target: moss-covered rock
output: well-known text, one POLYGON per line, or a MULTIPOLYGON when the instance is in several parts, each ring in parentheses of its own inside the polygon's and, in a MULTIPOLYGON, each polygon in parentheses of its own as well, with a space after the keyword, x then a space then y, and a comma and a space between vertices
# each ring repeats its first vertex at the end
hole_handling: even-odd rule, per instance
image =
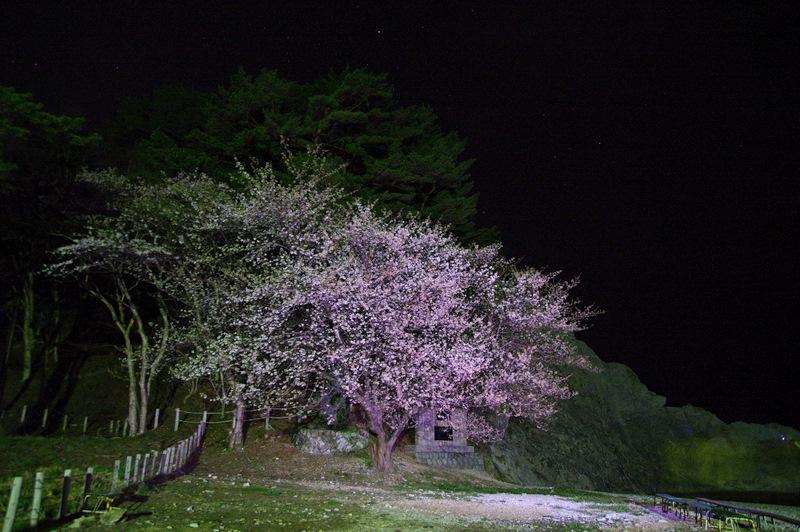
POLYGON ((370 442, 370 438, 369 433, 362 431, 338 431, 323 429, 308 428, 300 430, 295 437, 294 441, 296 446, 303 452, 316 455, 329 455, 347 453, 352 452, 366 448, 370 442))

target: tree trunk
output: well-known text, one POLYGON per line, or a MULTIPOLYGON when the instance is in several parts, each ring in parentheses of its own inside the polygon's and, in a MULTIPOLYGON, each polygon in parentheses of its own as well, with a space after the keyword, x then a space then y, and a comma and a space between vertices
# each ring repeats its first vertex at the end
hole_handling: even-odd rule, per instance
POLYGON ((15 304, 13 314, 10 318, 9 326, 7 331, 7 335, 3 363, 0 367, 0 411, 5 412, 6 404, 4 403, 8 368, 11 356, 18 312, 18 305, 15 304))
POLYGON ((235 408, 233 421, 233 425, 230 432, 229 449, 243 449, 244 443, 244 428, 245 406, 240 390, 231 373, 226 372, 225 376, 231 389, 235 394, 235 408))
POLYGON ((377 436, 377 448, 375 454, 373 466, 373 470, 381 474, 386 474, 394 472, 393 453, 401 437, 405 431, 411 416, 407 415, 400 419, 397 426, 393 428, 385 426, 383 413, 377 408, 373 408, 363 407, 369 420, 370 431, 377 436))
POLYGON ((375 455, 375 459, 373 465, 373 470, 381 474, 387 474, 393 472, 394 468, 392 457, 392 449, 382 428, 376 432, 377 438, 377 447, 375 455))
POLYGON ((150 392, 148 384, 145 383, 139 387, 139 413, 138 430, 137 434, 141 434, 146 431, 149 406, 149 398, 150 392))
POLYGON ((121 324, 117 324, 124 335, 126 363, 128 375, 128 417, 127 422, 129 426, 129 434, 134 435, 138 434, 138 415, 139 409, 136 382, 135 355, 134 349, 130 337, 130 325, 126 328, 121 324))
POLYGON ((33 273, 28 273, 23 284, 23 329, 22 333, 23 347, 23 368, 22 381, 25 382, 31 379, 32 375, 32 363, 34 338, 35 334, 33 328, 34 302, 33 273))
POLYGON ((245 404, 239 399, 237 399, 234 415, 234 425, 231 430, 231 435, 229 443, 229 448, 232 449, 242 450, 244 445, 244 424, 245 404))
POLYGON ((129 382, 128 412, 128 417, 127 421, 129 428, 129 434, 132 435, 138 434, 138 400, 135 386, 135 382, 129 382))

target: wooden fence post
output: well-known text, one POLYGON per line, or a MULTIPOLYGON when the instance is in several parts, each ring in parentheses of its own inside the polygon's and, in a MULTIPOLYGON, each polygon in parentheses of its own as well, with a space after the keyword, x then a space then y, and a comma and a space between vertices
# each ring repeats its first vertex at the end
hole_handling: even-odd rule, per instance
POLYGON ((141 470, 139 482, 144 483, 147 476, 147 471, 149 464, 150 457, 150 453, 146 453, 143 457, 142 467, 141 470))
POLYGON ((180 420, 180 409, 176 408, 175 412, 174 427, 174 432, 177 432, 180 420))
POLYGON ((152 462, 151 469, 150 478, 155 478, 157 475, 158 452, 159 451, 152 450, 151 449, 152 458, 152 462))
POLYGON ((65 518, 69 513, 68 509, 69 505, 69 494, 71 489, 72 473, 72 469, 68 469, 64 471, 63 482, 60 506, 59 515, 60 519, 65 518))
POLYGON ((83 511, 84 509, 87 496, 91 491, 93 482, 94 470, 93 466, 86 469, 86 477, 83 494, 79 511, 83 511))
POLYGON ((66 433, 67 428, 68 424, 68 419, 69 419, 67 415, 64 415, 63 417, 62 428, 62 432, 65 433, 66 433))
POLYGON ((172 446, 163 451, 162 462, 163 466, 162 470, 162 474, 169 475, 171 472, 170 468, 171 464, 171 460, 172 446))
POLYGON ((129 430, 129 424, 127 418, 123 424, 122 437, 124 438, 128 436, 129 430))
POLYGON ((114 430, 115 420, 111 420, 110 422, 109 429, 109 437, 113 437, 114 435, 114 430))
POLYGON ((166 472, 167 463, 166 463, 168 451, 168 449, 166 449, 161 451, 161 455, 159 463, 159 476, 164 475, 166 472))
POLYGON ((124 476, 124 488, 130 486, 131 471, 132 461, 132 457, 127 455, 126 460, 124 476))
POLYGON ((40 471, 36 473, 34 482, 32 503, 29 520, 29 524, 32 528, 38 525, 39 519, 41 513, 42 497, 44 485, 44 472, 40 471))
POLYGON ((2 532, 11 532, 15 521, 23 479, 23 477, 15 477, 12 482, 12 488, 5 516, 2 532))
POLYGON ((153 428, 154 430, 158 428, 159 425, 160 409, 156 407, 153 428))
POLYGON ((44 428, 46 427, 47 420, 48 418, 49 410, 50 409, 46 408, 44 410, 41 427, 44 428))
POLYGON ((88 416, 85 416, 83 422, 83 429, 82 431, 83 435, 86 435, 88 424, 88 416))
POLYGON ((119 476, 121 465, 121 460, 115 460, 114 467, 112 479, 112 484, 111 491, 115 493, 118 489, 119 480, 119 476))
POLYGON ((20 422, 23 423, 25 422, 27 411, 27 405, 23 405, 20 417, 20 422))

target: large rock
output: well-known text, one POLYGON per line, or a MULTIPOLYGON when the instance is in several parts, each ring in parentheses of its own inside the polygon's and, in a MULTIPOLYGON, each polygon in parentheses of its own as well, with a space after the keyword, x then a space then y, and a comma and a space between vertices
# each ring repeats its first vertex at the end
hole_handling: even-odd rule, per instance
POLYGON ((526 485, 567 486, 587 489, 649 492, 715 490, 800 492, 800 431, 776 425, 726 424, 707 411, 687 405, 681 408, 665 407, 666 399, 649 391, 629 368, 620 364, 605 364, 583 343, 579 347, 600 371, 575 370, 570 382, 579 395, 561 405, 561 410, 545 432, 526 422, 512 422, 503 441, 489 447, 487 455, 500 477, 526 485))
POLYGON ((369 445, 370 441, 369 433, 364 431, 337 431, 325 429, 302 429, 297 434, 294 440, 297 447, 303 452, 316 455, 328 455, 348 453, 363 449, 369 445))

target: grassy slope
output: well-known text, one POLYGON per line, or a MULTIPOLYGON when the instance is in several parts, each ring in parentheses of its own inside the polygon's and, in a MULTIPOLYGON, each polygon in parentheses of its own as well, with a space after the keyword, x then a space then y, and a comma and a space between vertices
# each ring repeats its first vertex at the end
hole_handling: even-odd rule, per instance
MULTIPOLYGON (((318 457, 299 453, 286 434, 264 432, 263 428, 251 430, 245 451, 225 450, 225 432, 222 428, 210 431, 200 461, 185 475, 166 483, 142 487, 135 497, 123 504, 132 518, 115 525, 114 530, 260 530, 351 530, 355 531, 404 530, 453 530, 476 531, 529 530, 594 530, 598 528, 576 523, 537 523, 533 525, 507 519, 487 519, 436 512, 409 511, 402 502, 420 499, 456 499, 480 493, 551 493, 550 489, 526 489, 500 482, 486 475, 442 470, 416 463, 408 452, 398 453, 398 472, 384 478, 371 474, 367 450, 348 456, 318 457)), ((163 428, 138 438, 109 440, 83 439, 8 438, 0 440, 4 458, 0 470, 5 486, 10 469, 29 464, 48 465, 53 472, 68 465, 75 468, 88 464, 112 463, 117 457, 170 444, 171 431, 163 428)), ((622 498, 610 495, 560 491, 561 495, 608 504, 622 503, 622 498)), ((104 527, 100 522, 83 522, 81 529, 104 527)))

